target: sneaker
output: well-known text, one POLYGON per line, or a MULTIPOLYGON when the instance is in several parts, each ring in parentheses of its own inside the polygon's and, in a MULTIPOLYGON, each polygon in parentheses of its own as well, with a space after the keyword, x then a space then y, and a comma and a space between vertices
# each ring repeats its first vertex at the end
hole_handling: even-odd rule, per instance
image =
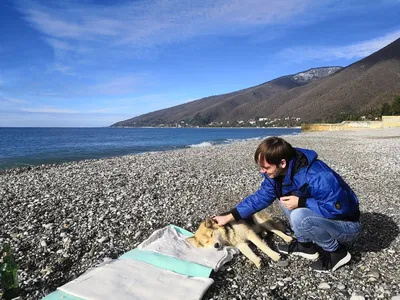
POLYGON ((285 254, 290 254, 300 256, 304 258, 312 260, 316 260, 319 256, 316 245, 310 242, 311 243, 302 243, 298 241, 294 238, 290 244, 282 244, 278 245, 278 251, 285 254))
POLYGON ((336 251, 330 252, 324 251, 321 255, 319 259, 311 264, 311 268, 316 271, 323 272, 332 271, 332 272, 336 270, 342 266, 346 264, 351 260, 351 256, 350 254, 344 246, 339 246, 339 247, 336 251))

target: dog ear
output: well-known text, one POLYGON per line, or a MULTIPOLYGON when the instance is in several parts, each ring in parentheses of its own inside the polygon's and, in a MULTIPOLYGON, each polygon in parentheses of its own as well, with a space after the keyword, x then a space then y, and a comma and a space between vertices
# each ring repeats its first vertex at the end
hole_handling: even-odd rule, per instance
POLYGON ((197 240, 196 240, 194 236, 186 238, 186 242, 187 241, 191 244, 196 247, 198 247, 198 245, 199 245, 197 240))
POLYGON ((213 228, 215 223, 215 222, 212 218, 208 217, 205 219, 205 224, 206 228, 213 228))

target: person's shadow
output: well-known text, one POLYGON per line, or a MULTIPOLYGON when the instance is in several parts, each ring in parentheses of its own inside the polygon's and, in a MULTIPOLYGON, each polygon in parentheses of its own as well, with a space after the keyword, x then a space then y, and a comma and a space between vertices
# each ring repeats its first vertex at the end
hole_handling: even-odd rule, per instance
POLYGON ((360 220, 362 229, 359 236, 356 241, 349 245, 349 250, 354 253, 353 257, 354 257, 357 262, 361 257, 361 253, 366 252, 377 252, 382 250, 388 248, 398 235, 399 235, 400 231, 399 226, 394 222, 392 218, 386 215, 381 213, 371 212, 361 212, 360 220))

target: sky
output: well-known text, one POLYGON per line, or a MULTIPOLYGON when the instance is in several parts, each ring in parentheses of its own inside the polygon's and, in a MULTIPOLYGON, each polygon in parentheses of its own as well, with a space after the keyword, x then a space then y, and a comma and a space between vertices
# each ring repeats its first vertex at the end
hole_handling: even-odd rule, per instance
POLYGON ((400 0, 223 0, 130 0, 0 0, 0 127, 102 127, 146 113, 213 95, 223 94, 263 83, 278 77, 303 71, 313 67, 332 66, 346 66, 378 50, 400 37, 400 0))

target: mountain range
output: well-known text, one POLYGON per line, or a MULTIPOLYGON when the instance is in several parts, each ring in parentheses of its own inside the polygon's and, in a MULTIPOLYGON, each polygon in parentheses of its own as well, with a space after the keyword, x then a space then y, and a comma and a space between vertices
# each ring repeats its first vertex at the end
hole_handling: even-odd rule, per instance
POLYGON ((210 124, 229 124, 262 118, 267 120, 286 119, 296 119, 302 122, 326 122, 338 119, 340 115, 366 113, 379 107, 385 103, 392 102, 395 97, 400 95, 400 38, 376 52, 344 68, 335 66, 316 68, 290 75, 283 76, 255 86, 225 94, 207 97, 172 107, 152 112, 115 123, 111 127, 141 127, 174 126, 182 124, 186 126, 206 126, 210 124))

